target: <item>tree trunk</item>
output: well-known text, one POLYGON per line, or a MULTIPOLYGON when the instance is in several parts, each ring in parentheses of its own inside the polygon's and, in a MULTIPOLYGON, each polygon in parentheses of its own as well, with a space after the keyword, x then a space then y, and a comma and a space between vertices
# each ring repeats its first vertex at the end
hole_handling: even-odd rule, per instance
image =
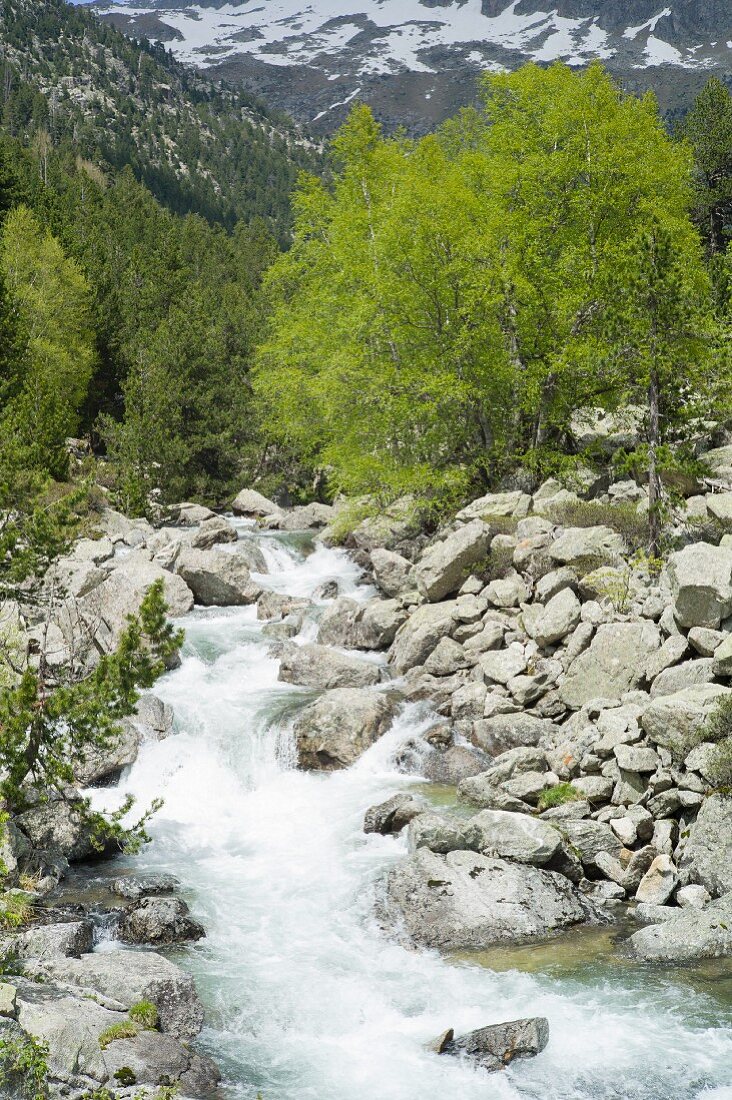
POLYGON ((651 371, 648 392, 649 418, 648 475, 649 509, 649 556, 659 557, 661 527, 660 503, 661 499, 661 483, 657 465, 657 453, 660 440, 659 389, 659 380, 657 371, 654 367, 651 371))

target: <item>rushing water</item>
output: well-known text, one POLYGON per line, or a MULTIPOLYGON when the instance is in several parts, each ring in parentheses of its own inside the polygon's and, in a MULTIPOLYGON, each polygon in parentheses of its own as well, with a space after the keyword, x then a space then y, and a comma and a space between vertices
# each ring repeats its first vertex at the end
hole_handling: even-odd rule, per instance
MULTIPOLYGON (((145 747, 119 792, 133 792, 141 805, 162 794, 166 803, 152 826, 154 841, 133 863, 138 870, 170 870, 183 881, 191 908, 207 929, 207 939, 175 956, 195 976, 208 1013, 202 1044, 223 1067, 226 1095, 237 1100, 467 1100, 526 1098, 541 1100, 732 1100, 732 1004, 706 984, 583 954, 579 945, 574 966, 558 943, 564 965, 553 971, 551 948, 529 973, 503 951, 492 970, 483 958, 445 960, 435 953, 409 950, 384 938, 372 915, 374 892, 388 867, 405 856, 404 840, 362 834, 363 810, 414 781, 396 771, 393 761, 397 748, 430 719, 409 707, 394 727, 348 771, 323 776, 296 771, 289 731, 293 716, 314 694, 277 681, 278 665, 253 608, 197 610, 185 620, 187 635, 181 667, 161 681, 158 691, 175 709, 177 735, 145 747), (458 1031, 536 1013, 549 1017, 551 1038, 545 1053, 494 1076, 425 1050, 424 1043, 451 1026, 458 1031)), ((346 555, 291 536, 257 536, 271 570, 261 581, 280 592, 310 596, 331 578, 356 599, 370 595, 346 555)), ((310 619, 299 640, 315 637, 315 621, 310 619)))

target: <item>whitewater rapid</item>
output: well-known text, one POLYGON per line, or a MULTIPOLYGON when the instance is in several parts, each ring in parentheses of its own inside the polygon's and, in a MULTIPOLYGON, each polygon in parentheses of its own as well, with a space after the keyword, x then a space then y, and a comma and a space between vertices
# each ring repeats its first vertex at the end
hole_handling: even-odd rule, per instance
MULTIPOLYGON (((141 807, 160 795, 166 802, 152 825, 153 842, 131 863, 139 871, 169 871, 180 879, 194 916, 206 926, 207 938, 173 955, 195 977, 208 1014, 200 1045, 217 1060, 224 1075, 223 1095, 238 1100, 524 1100, 732 1100, 732 1009, 703 989, 625 964, 579 966, 562 977, 491 970, 397 945, 384 936, 373 917, 374 893, 388 868, 406 855, 404 840, 362 833, 364 809, 415 782, 394 767, 398 747, 430 724, 430 716, 414 706, 348 771, 324 775, 297 771, 290 730, 293 717, 315 694, 277 681, 278 665, 253 608, 197 610, 187 617, 182 665, 160 682, 155 691, 175 708, 176 735, 145 747, 114 797, 132 793, 141 807), (492 1075, 452 1059, 428 1053, 423 1045, 450 1026, 459 1031, 538 1013, 550 1018, 550 1045, 541 1056, 492 1075)), ((341 593, 364 599, 372 594, 345 553, 318 546, 310 553, 306 538, 255 534, 241 525, 242 536, 257 538, 270 568, 260 583, 295 596, 313 596, 324 582, 337 579, 341 593)), ((309 618, 299 640, 315 637, 315 617, 309 618)))

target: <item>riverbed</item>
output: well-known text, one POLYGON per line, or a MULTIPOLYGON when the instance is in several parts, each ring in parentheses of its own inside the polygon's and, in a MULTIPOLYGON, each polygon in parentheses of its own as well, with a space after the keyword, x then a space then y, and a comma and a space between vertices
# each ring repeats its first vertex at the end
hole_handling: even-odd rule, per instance
MULTIPOLYGON (((545 944, 444 957, 390 941, 374 916, 374 900, 387 869, 406 854, 405 840, 362 833, 365 808, 416 782, 395 767, 399 750, 435 720, 423 706, 408 706, 388 733, 348 771, 325 774, 298 772, 291 732, 292 718, 315 694, 278 681, 278 661, 253 607, 196 610, 183 621, 187 634, 181 662, 155 689, 175 709, 176 735, 146 746, 110 801, 132 792, 141 807, 160 795, 166 802, 151 827, 153 842, 139 855, 124 862, 139 871, 170 871, 180 879, 194 916, 208 929, 206 939, 173 955, 195 977, 208 1014, 201 1044, 220 1064, 229 1100, 576 1100, 732 1100, 732 978, 720 963, 686 972, 648 970, 618 958, 615 927, 590 928, 545 944), (527 1015, 548 1016, 551 1042, 543 1054, 494 1075, 425 1050, 425 1043, 451 1026, 458 1032, 527 1015)), ((256 580, 282 593, 311 597, 329 580, 357 600, 373 594, 346 553, 314 544, 305 536, 261 534, 240 523, 240 537, 257 539, 270 569, 256 580)), ((298 640, 314 640, 322 600, 318 600, 298 640)), ((450 792, 434 791, 434 800, 447 799, 450 792)))

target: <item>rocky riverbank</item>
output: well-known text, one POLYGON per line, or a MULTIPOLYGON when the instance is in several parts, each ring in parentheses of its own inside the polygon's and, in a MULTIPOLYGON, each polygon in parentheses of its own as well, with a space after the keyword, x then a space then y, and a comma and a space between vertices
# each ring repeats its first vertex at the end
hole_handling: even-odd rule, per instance
MULTIPOLYGON (((340 596, 332 581, 314 599, 264 587, 267 563, 258 544, 232 522, 196 505, 180 504, 168 524, 157 528, 107 510, 100 514, 100 538, 81 540, 45 580, 65 593, 42 624, 23 606, 3 609, 15 646, 33 663, 42 639, 46 655, 90 666, 113 645, 149 583, 161 579, 173 614, 184 615, 194 606, 255 606, 282 682, 317 694, 294 718, 293 736, 301 768, 330 771, 349 767, 390 728, 406 705, 417 704, 435 717, 420 736, 398 748, 403 771, 454 790, 454 809, 437 813, 419 792, 397 795, 365 813, 365 832, 388 835, 407 830, 408 856, 393 866, 378 892, 377 913, 387 936, 445 950, 482 948, 543 937, 572 926, 634 916, 640 925, 621 948, 640 961, 682 962, 732 955, 729 923, 732 894, 732 800, 723 781, 728 730, 722 709, 731 689, 732 506, 727 536, 727 493, 718 491, 686 500, 685 515, 702 519, 718 543, 698 539, 693 523, 678 529, 680 547, 663 564, 631 552, 628 517, 643 517, 643 488, 627 481, 588 502, 549 482, 533 495, 519 491, 491 494, 475 501, 437 533, 422 530, 409 509, 400 507, 356 526, 347 543, 376 593, 366 600, 340 596), (318 636, 300 632, 315 617, 318 636)), ((203 1011, 191 979, 159 951, 205 936, 169 878, 118 876, 93 896, 68 899, 61 885, 69 866, 95 854, 75 806, 81 795, 69 789, 66 799, 31 807, 8 824, 4 856, 12 879, 35 906, 32 925, 3 939, 6 972, 0 991, 0 1024, 6 1041, 46 1043, 52 1095, 79 1098, 102 1086, 125 1098, 175 1082, 190 1100, 216 1096, 219 1071, 189 1045, 203 1026, 203 1011)), ((113 745, 73 763, 79 789, 114 784, 144 745, 172 735, 174 715, 162 701, 147 694, 113 745)), ((265 530, 309 530, 329 541, 336 511, 320 504, 287 511, 248 489, 235 500, 234 512, 265 530)), ((537 1025, 534 1054, 546 1043, 542 1020, 537 1025)))
MULTIPOLYGON (((106 1088, 114 1098, 161 1096, 168 1087, 189 1100, 217 1096, 220 1074, 214 1063, 191 1046, 203 1026, 204 1012, 192 979, 159 950, 204 938, 205 932, 178 894, 181 883, 169 876, 110 878, 101 893, 90 865, 89 889, 80 888, 77 873, 71 902, 64 881, 71 865, 101 858, 81 809, 82 789, 114 785, 136 759, 142 745, 169 737, 173 731, 173 711, 152 693, 142 696, 133 717, 122 722, 118 738, 72 762, 78 787, 50 800, 38 799, 6 825, 2 854, 12 897, 20 899, 29 914, 21 930, 0 936, 3 976, 0 985, 0 1077, 7 1096, 25 1097, 35 1072, 43 1075, 51 1096, 82 1098, 106 1088)), ((242 539, 229 521, 200 506, 184 504, 173 510, 170 524, 156 528, 105 508, 97 517, 97 537, 78 540, 69 555, 58 560, 43 580, 44 601, 3 605, 3 641, 14 648, 14 665, 92 669, 102 654, 112 651, 150 583, 161 579, 171 615, 179 617, 199 605, 241 605, 258 600, 263 591, 251 578, 251 571, 266 572, 265 561, 253 543, 242 539)), ((324 521, 317 508, 296 512, 298 529, 324 521)), ((115 855, 111 844, 103 856, 115 855)))

